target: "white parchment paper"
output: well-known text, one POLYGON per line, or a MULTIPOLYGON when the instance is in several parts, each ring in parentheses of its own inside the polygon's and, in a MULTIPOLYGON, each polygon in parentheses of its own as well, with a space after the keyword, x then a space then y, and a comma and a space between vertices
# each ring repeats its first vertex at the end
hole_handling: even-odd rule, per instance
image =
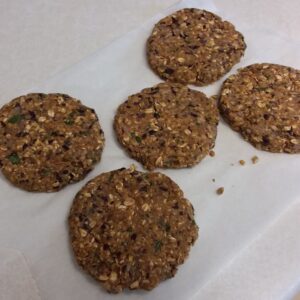
MULTIPOLYGON (((127 96, 161 81, 148 67, 145 55, 145 43, 155 22, 164 16, 183 7, 195 7, 202 8, 215 12, 236 25, 237 29, 243 33, 248 47, 244 58, 231 72, 235 72, 237 68, 256 62, 271 62, 289 65, 300 69, 299 46, 286 38, 253 23, 247 24, 229 11, 219 11, 212 1, 192 1, 187 0, 179 3, 115 42, 62 73, 61 73, 31 91, 48 92, 64 92, 81 99, 83 103, 94 108, 97 112, 106 138, 106 143, 101 162, 85 180, 70 186, 57 193, 48 194, 38 193, 27 193, 12 186, 0 175, 0 232, 1 246, 17 249, 25 256, 38 287, 42 299, 87 299, 91 300, 102 299, 197 299, 201 293, 202 287, 213 280, 223 267, 251 243, 278 215, 300 199, 300 155, 275 154, 259 151, 244 141, 223 122, 219 124, 214 158, 208 157, 194 168, 178 170, 162 170, 178 183, 195 207, 196 220, 200 228, 200 236, 192 250, 186 263, 180 267, 176 277, 163 283, 151 292, 126 292, 120 295, 110 295, 104 292, 97 283, 82 272, 74 261, 68 239, 67 218, 72 201, 78 190, 89 180, 99 173, 130 165, 134 161, 128 157, 116 141, 112 128, 112 122, 117 106, 125 100, 127 96), (223 196, 217 196, 214 190, 223 185, 225 189, 223 196), (259 156, 259 163, 254 165, 250 162, 253 155, 259 156), (244 159, 247 163, 243 167, 238 164, 239 159, 244 159)), ((202 89, 209 96, 217 93, 224 78, 218 82, 202 89)))

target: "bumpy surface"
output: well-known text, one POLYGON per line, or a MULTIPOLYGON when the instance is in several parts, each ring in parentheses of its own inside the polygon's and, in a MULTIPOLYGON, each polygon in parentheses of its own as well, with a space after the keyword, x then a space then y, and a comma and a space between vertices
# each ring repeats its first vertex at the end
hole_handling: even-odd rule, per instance
POLYGON ((120 142, 131 156, 141 162, 147 169, 151 170, 156 167, 169 168, 173 168, 188 167, 194 165, 207 155, 209 151, 214 145, 217 132, 218 117, 218 113, 216 101, 207 98, 203 93, 189 89, 189 88, 180 84, 172 83, 162 83, 156 86, 142 90, 140 93, 133 95, 118 108, 115 118, 114 127, 120 142))
POLYGON ((194 84, 200 86, 209 84, 217 80, 231 69, 235 64, 239 62, 244 53, 246 46, 242 35, 235 28, 231 23, 222 20, 219 16, 207 11, 192 8, 180 10, 171 15, 166 17, 156 24, 151 35, 148 40, 147 45, 147 54, 149 63, 153 70, 163 79, 183 83, 194 84))
POLYGON ((72 247, 77 261, 81 267, 102 284, 106 291, 116 293, 120 292, 125 288, 150 290, 164 280, 174 276, 177 270, 177 266, 183 263, 188 255, 191 246, 198 237, 198 228, 194 220, 194 210, 189 201, 185 199, 182 191, 171 179, 160 173, 145 173, 125 168, 102 174, 87 183, 76 196, 70 212, 69 223, 72 247))
POLYGON ((70 183, 81 180, 93 167, 95 163, 99 162, 104 144, 104 137, 96 113, 91 109, 83 105, 79 101, 64 94, 30 94, 16 98, 2 107, 0 111, 0 164, 2 172, 10 182, 19 187, 29 191, 49 192, 58 190, 70 183))
POLYGON ((300 71, 285 66, 265 63, 262 64, 255 64, 239 70, 237 74, 229 77, 223 84, 220 100, 220 108, 223 115, 233 129, 241 133, 244 138, 257 148, 272 152, 300 153, 300 71))

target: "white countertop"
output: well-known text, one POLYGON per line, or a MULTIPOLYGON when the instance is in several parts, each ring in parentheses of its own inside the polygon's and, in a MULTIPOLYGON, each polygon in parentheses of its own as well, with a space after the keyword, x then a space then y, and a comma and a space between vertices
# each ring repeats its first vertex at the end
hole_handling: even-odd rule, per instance
MULTIPOLYGON (((75 63, 109 43, 116 38, 139 25, 163 9, 177 2, 176 0, 96 0, 79 1, 75 0, 53 1, 33 0, 0 0, 0 77, 1 101, 7 101, 33 86, 75 63)), ((299 237, 300 219, 300 204, 288 210, 258 239, 221 272, 217 280, 205 287, 206 299, 241 299, 241 289, 249 295, 247 299, 291 299, 300 289, 300 241, 299 237), (270 250, 273 255, 269 256, 270 250)), ((281 35, 300 43, 299 29, 300 25, 300 0, 283 0, 214 0, 223 9, 243 16, 245 22, 252 22, 263 23, 265 28, 275 29, 281 35)))

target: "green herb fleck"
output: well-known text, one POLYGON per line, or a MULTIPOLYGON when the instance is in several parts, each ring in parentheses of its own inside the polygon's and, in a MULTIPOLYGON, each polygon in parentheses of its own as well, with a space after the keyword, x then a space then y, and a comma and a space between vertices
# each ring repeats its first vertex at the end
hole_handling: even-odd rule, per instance
POLYGON ((16 165, 20 164, 21 160, 18 155, 19 154, 13 153, 9 156, 8 157, 8 158, 12 164, 16 165))
POLYGON ((141 143, 142 140, 141 137, 137 136, 135 136, 136 141, 139 143, 141 143))
POLYGON ((22 115, 18 114, 11 116, 8 120, 8 122, 14 124, 19 123, 22 119, 22 115))
POLYGON ((156 252, 160 251, 162 246, 162 242, 159 240, 155 240, 154 244, 154 248, 155 252, 156 252))
POLYGON ((136 132, 131 132, 132 139, 133 138, 138 142, 136 143, 141 143, 142 142, 142 138, 139 136, 134 133, 136 132))
POLYGON ((111 172, 109 176, 108 181, 111 182, 113 178, 114 174, 114 172, 111 172))
POLYGON ((50 169, 46 168, 45 168, 41 170, 41 175, 45 177, 49 175, 50 175, 51 171, 50 169))
POLYGON ((171 227, 169 223, 165 222, 163 218, 160 218, 159 220, 159 224, 161 228, 168 232, 170 231, 171 227))
POLYGON ((66 125, 73 125, 74 124, 74 120, 70 117, 69 117, 65 119, 64 122, 66 125))

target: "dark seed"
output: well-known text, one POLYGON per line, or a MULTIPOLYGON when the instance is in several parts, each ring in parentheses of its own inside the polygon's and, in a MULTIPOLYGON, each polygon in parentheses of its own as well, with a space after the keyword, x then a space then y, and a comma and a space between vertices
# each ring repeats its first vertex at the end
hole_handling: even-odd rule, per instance
POLYGON ((84 108, 80 108, 76 110, 78 111, 78 113, 82 115, 84 114, 86 110, 84 108))
POLYGON ((166 223, 165 225, 165 229, 168 233, 169 232, 171 228, 170 224, 166 223))
POLYGON ((64 142, 62 146, 63 149, 65 150, 69 150, 71 143, 69 140, 68 140, 64 141, 64 142))
POLYGON ((142 186, 139 190, 142 192, 147 192, 148 191, 148 187, 146 186, 142 186))
POLYGON ((174 73, 174 70, 170 68, 166 68, 164 72, 170 75, 174 73))
POLYGON ((267 136, 263 136, 262 141, 263 139, 263 144, 265 145, 269 145, 270 141, 269 137, 267 136))
POLYGON ((180 208, 179 207, 178 203, 177 203, 173 205, 172 208, 176 209, 180 208))
POLYGON ((28 112, 31 120, 36 120, 36 114, 32 111, 30 111, 28 112))
POLYGON ((160 142, 160 146, 163 147, 165 146, 165 141, 163 140, 161 141, 160 142))
POLYGON ((100 197, 102 198, 101 199, 106 202, 108 201, 108 197, 105 195, 100 197))
POLYGON ((163 191, 168 191, 168 188, 164 187, 165 186, 160 186, 159 189, 163 191))
POLYGON ((131 240, 136 240, 137 236, 137 234, 133 233, 131 236, 131 240))

